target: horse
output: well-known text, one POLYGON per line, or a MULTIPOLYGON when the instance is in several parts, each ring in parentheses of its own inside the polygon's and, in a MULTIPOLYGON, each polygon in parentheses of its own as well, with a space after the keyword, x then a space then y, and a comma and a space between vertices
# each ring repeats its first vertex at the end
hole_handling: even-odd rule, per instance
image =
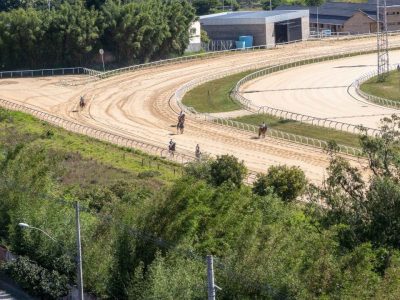
POLYGON ((259 129, 258 133, 258 137, 259 139, 262 135, 263 138, 265 138, 267 130, 267 127, 265 126, 260 126, 259 129))
POLYGON ((182 135, 184 131, 184 118, 183 120, 181 119, 178 123, 176 127, 177 129, 177 133, 179 130, 182 135))
POLYGON ((79 105, 82 110, 84 108, 86 104, 85 105, 85 101, 83 97, 81 97, 80 100, 79 105))
POLYGON ((169 144, 168 148, 168 152, 173 156, 174 156, 174 153, 176 149, 176 144, 177 143, 173 142, 169 144))
POLYGON ((201 156, 201 153, 199 149, 196 149, 195 154, 196 159, 199 160, 200 160, 201 156))

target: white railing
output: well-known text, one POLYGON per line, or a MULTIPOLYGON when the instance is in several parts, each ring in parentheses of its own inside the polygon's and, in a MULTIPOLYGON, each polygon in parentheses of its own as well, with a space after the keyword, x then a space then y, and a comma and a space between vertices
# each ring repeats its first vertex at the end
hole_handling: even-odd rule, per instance
MULTIPOLYGON (((372 78, 377 76, 377 70, 374 70, 370 72, 363 75, 355 81, 354 81, 352 85, 353 85, 358 95, 370 102, 381 105, 397 109, 400 108, 400 92, 399 95, 399 101, 392 100, 372 95, 361 90, 361 85, 365 82, 372 78)), ((390 66, 389 71, 399 70, 398 69, 398 64, 390 66)))
POLYGON ((67 85, 82 85, 91 82, 128 72, 162 66, 169 65, 184 63, 188 61, 206 59, 212 58, 218 56, 224 55, 232 53, 241 53, 265 49, 273 48, 289 44, 292 44, 302 42, 307 42, 302 40, 296 40, 290 42, 275 44, 277 45, 262 45, 244 48, 236 49, 231 49, 211 52, 207 52, 198 54, 179 57, 175 58, 167 59, 140 64, 130 66, 99 73, 84 79, 76 80, 64 80, 60 83, 67 85))
POLYGON ((86 68, 80 67, 70 67, 72 68, 67 68, 45 69, 24 70, 6 71, 0 72, 0 79, 5 78, 10 78, 33 77, 38 77, 55 76, 72 75, 83 74, 91 76, 97 75, 101 73, 101 72, 94 70, 86 68))
MULTIPOLYGON (((346 53, 333 53, 313 58, 307 57, 301 60, 295 61, 285 61, 283 64, 281 60, 277 65, 261 70, 255 72, 246 76, 237 83, 232 93, 235 99, 248 109, 256 113, 267 113, 281 118, 290 119, 314 125, 321 126, 357 134, 365 132, 369 135, 379 135, 381 131, 377 129, 341 122, 336 121, 325 118, 319 118, 307 115, 279 109, 267 106, 260 106, 255 104, 249 99, 240 94, 240 89, 242 85, 256 78, 260 77, 289 68, 300 66, 306 64, 313 63, 356 55, 360 55, 370 53, 376 49, 371 48, 366 50, 365 48, 356 52, 346 53)), ((400 44, 392 44, 390 48, 398 48, 400 44)))
MULTIPOLYGON (((190 90, 204 83, 238 73, 254 69, 259 69, 269 64, 270 67, 251 74, 239 81, 232 92, 237 99, 245 108, 256 113, 260 113, 260 110, 278 117, 283 117, 310 124, 355 133, 361 133, 361 127, 352 124, 324 119, 271 108, 264 106, 260 107, 255 105, 249 100, 239 94, 239 89, 242 84, 259 76, 263 76, 269 74, 267 70, 276 72, 291 67, 301 66, 307 64, 336 59, 375 52, 375 47, 366 48, 364 46, 359 48, 353 47, 348 49, 317 56, 315 54, 286 57, 272 63, 266 62, 251 64, 195 79, 183 85, 175 91, 174 96, 180 109, 188 113, 192 114, 197 118, 201 118, 224 125, 233 124, 228 122, 236 122, 227 119, 211 117, 210 115, 197 112, 194 108, 185 106, 182 102, 184 95, 190 90), (270 66, 275 63, 277 65, 270 66)), ((276 130, 271 130, 269 135, 303 144, 314 146, 320 148, 326 147, 326 142, 321 140, 309 138, 298 135, 290 134, 276 130)), ((342 152, 349 154, 358 154, 359 150, 355 148, 342 145, 339 145, 342 152)), ((235 127, 255 132, 251 125, 237 122, 235 127)), ((378 135, 381 131, 371 128, 364 128, 368 134, 378 135)), ((396 48, 400 47, 400 43, 391 44, 391 48, 396 48)))
MULTIPOLYGON (((333 32, 332 31, 330 35, 326 34, 323 34, 322 29, 319 34, 316 33, 310 34, 310 40, 332 39, 353 39, 373 37, 376 36, 376 32, 374 33, 361 33, 341 32, 333 32)), ((400 30, 394 30, 392 31, 388 31, 388 35, 391 36, 399 35, 400 34, 400 30)))
MULTIPOLYGON (((186 163, 197 160, 195 156, 179 153, 179 151, 175 151, 174 155, 170 155, 167 148, 160 147, 153 144, 147 143, 123 136, 90 126, 84 125, 68 120, 62 118, 27 106, 2 99, 0 99, 0 106, 7 109, 27 113, 34 116, 39 119, 47 122, 52 125, 63 128, 69 131, 85 135, 93 138, 111 143, 122 147, 139 149, 145 152, 183 165, 186 163)), ((247 176, 244 181, 248 184, 252 184, 255 180, 258 173, 250 171, 249 170, 247 176)), ((176 170, 172 165, 171 167, 175 175, 176 170)), ((207 152, 203 154, 210 156, 207 152)))

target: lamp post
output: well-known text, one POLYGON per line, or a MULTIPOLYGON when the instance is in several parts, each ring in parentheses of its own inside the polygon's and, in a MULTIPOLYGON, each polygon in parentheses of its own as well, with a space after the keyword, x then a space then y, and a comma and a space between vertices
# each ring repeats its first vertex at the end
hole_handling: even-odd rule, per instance
POLYGON ((99 54, 101 55, 103 67, 103 72, 105 72, 104 56, 104 50, 103 49, 99 49, 99 54))
MULTIPOLYGON (((81 244, 80 226, 79 207, 79 202, 76 202, 75 209, 76 207, 76 216, 77 246, 77 280, 79 297, 77 298, 80 300, 84 300, 83 291, 83 278, 82 265, 81 244)), ((23 228, 27 228, 37 230, 41 232, 55 242, 58 243, 58 241, 48 234, 48 233, 41 229, 30 225, 26 223, 20 223, 17 225, 23 228)))

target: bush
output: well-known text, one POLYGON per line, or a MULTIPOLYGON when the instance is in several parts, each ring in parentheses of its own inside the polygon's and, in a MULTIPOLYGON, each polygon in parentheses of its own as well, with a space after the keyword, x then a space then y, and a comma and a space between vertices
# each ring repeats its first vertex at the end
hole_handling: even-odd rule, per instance
POLYGON ((146 178, 150 178, 158 176, 162 175, 161 174, 159 171, 149 170, 147 171, 145 171, 138 173, 138 178, 142 179, 146 178))
POLYGON ((239 162, 237 158, 231 155, 221 155, 223 156, 218 156, 216 160, 211 163, 210 170, 210 176, 211 174, 210 180, 213 185, 219 186, 226 182, 230 182, 237 187, 240 186, 247 173, 247 170, 243 162, 239 162))
POLYGON ((42 297, 45 299, 57 299, 67 294, 68 292, 67 281, 67 277, 58 273, 57 271, 50 271, 40 266, 26 257, 20 255, 16 260, 6 263, 3 267, 6 273, 31 294, 37 296, 42 297))
POLYGON ((285 165, 283 166, 273 166, 268 169, 268 173, 265 175, 258 175, 256 182, 253 185, 253 193, 263 196, 269 193, 268 189, 272 188, 275 193, 284 201, 289 202, 294 200, 303 193, 307 183, 305 175, 303 171, 298 167, 289 167, 285 165))

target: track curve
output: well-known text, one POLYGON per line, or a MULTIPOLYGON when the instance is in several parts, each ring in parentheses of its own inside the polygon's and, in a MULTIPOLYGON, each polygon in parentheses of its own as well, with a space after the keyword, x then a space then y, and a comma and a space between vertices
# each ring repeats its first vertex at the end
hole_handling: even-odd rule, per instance
MULTIPOLYGON (((291 45, 278 49, 216 57, 210 59, 157 67, 123 74, 83 86, 59 86, 60 77, 13 79, 11 83, 0 85, 0 98, 30 106, 94 128, 103 129, 165 148, 171 136, 177 141, 177 151, 193 155, 196 144, 200 144, 201 150, 213 155, 232 154, 243 160, 251 171, 265 172, 269 166, 277 164, 287 164, 301 167, 312 182, 319 183, 324 176, 328 158, 322 151, 309 147, 269 138, 258 140, 251 134, 188 117, 184 135, 176 135, 175 126, 177 117, 178 105, 170 99, 176 89, 183 84, 198 77, 212 74, 253 63, 270 61, 272 65, 275 59, 301 54, 320 53, 328 51, 348 49, 364 45, 369 46, 376 42, 372 39, 345 41, 325 41, 291 45), (77 104, 82 93, 88 100, 88 104, 83 111, 77 111, 77 104)), ((390 37, 398 43, 400 37, 390 37)))

